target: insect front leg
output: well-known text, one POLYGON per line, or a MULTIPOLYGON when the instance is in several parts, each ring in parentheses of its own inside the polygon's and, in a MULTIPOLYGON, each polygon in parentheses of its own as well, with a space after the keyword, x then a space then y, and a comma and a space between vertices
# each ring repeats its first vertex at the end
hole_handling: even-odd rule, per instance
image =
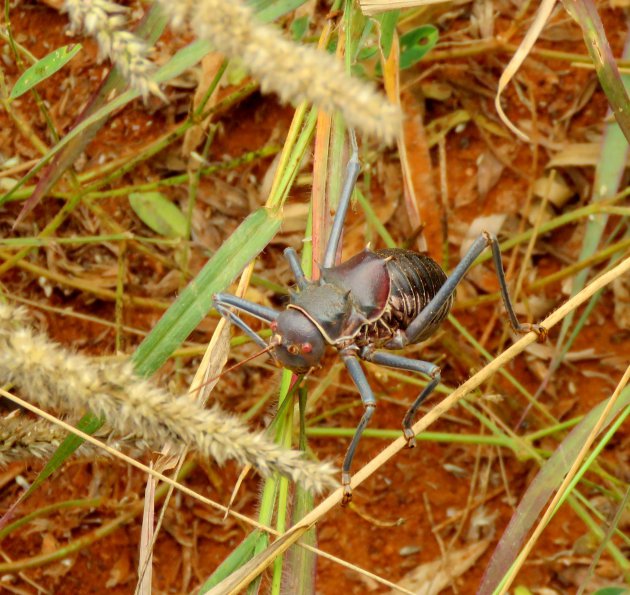
POLYGON ((304 289, 309 283, 305 276, 300 263, 298 256, 294 249, 289 247, 284 250, 284 255, 288 262, 295 278, 297 284, 300 289, 304 289))
POLYGON ((364 348, 360 354, 360 357, 365 360, 379 365, 414 372, 418 372, 429 376, 430 381, 416 398, 406 413, 403 419, 403 433, 407 441, 407 447, 412 448, 416 446, 415 435, 412 428, 414 418, 420 406, 424 401, 434 390, 441 381, 441 369, 437 366, 429 362, 404 357, 382 352, 376 352, 372 351, 368 348, 364 348))
POLYGON ((359 361, 356 355, 350 352, 341 352, 341 356, 360 394, 365 410, 353 437, 344 459, 342 469, 342 483, 344 491, 342 501, 343 506, 348 505, 352 499, 352 493, 350 469, 358 443, 374 412, 376 405, 376 401, 371 388, 359 361))
POLYGON ((473 243, 444 284, 429 303, 407 327, 405 331, 399 331, 398 336, 388 344, 387 348, 393 349, 402 347, 410 343, 414 343, 424 330, 431 322, 436 314, 452 295, 455 289, 473 263, 486 247, 490 246, 492 250, 493 261, 498 279, 503 302, 507 312, 510 324, 515 332, 523 334, 533 331, 538 335, 539 342, 544 342, 547 336, 547 330, 540 325, 519 322, 509 295, 501 258, 500 248, 495 235, 484 231, 473 243))
POLYGON ((275 321, 278 315, 274 310, 254 303, 230 294, 218 293, 213 296, 213 304, 216 310, 225 318, 237 326, 242 330, 255 342, 260 346, 264 348, 268 347, 267 343, 245 322, 236 314, 230 310, 230 306, 252 315, 268 323, 275 321))

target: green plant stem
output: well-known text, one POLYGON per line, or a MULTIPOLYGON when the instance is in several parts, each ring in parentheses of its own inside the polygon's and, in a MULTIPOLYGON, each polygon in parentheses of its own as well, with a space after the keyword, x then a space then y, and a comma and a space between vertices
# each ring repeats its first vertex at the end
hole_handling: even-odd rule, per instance
POLYGON ((542 429, 524 436, 524 439, 530 442, 534 442, 543 438, 569 429, 580 423, 584 416, 579 416, 560 423, 546 427, 542 429))
MULTIPOLYGON (((130 192, 142 192, 154 190, 164 187, 177 186, 190 183, 191 174, 187 172, 152 182, 129 185, 105 191, 98 191, 97 188, 105 184, 103 179, 84 190, 84 198, 91 200, 123 196, 127 196, 130 192)), ((211 164, 200 169, 200 175, 206 176, 214 174, 220 171, 230 170, 253 162, 259 159, 263 159, 275 155, 279 150, 278 145, 269 145, 254 151, 250 151, 242 155, 224 162, 211 164)), ((28 197, 34 189, 33 187, 26 187, 12 196, 9 200, 22 200, 28 197)), ((71 197, 71 193, 61 192, 55 192, 50 195, 56 198, 67 199, 71 197)), ((165 144, 160 149, 169 145, 165 144)), ((121 173, 119 168, 116 173, 121 173)), ((114 181, 107 179, 108 182, 114 181)))
POLYGON ((370 225, 374 228, 385 244, 389 248, 396 247, 396 243, 391 236, 374 211, 370 203, 363 194, 358 187, 355 190, 355 195, 358 202, 364 211, 366 219, 370 225))
MULTIPOLYGON (((514 450, 515 448, 513 440, 506 436, 493 436, 473 434, 459 434, 439 432, 423 432, 417 436, 417 441, 437 442, 453 444, 469 444, 476 445, 480 444, 505 447, 514 450)), ((357 428, 343 428, 317 427, 309 426, 306 430, 308 437, 352 437, 357 428)), ((374 429, 368 428, 363 432, 363 437, 391 440, 401 436, 401 429, 374 429)))
POLYGON ((0 541, 4 539, 14 531, 36 519, 47 516, 54 512, 74 508, 98 508, 103 502, 103 498, 97 498, 68 500, 40 508, 3 527, 0 531, 0 541))
MULTIPOLYGON (((288 478, 283 476, 278 478, 278 494, 276 510, 276 529, 280 535, 287 530, 287 525, 289 510, 289 490, 290 486, 288 478)), ((290 402, 288 404, 278 426, 278 431, 280 435, 278 443, 288 449, 292 449, 293 425, 293 417, 294 408, 290 402)), ((279 595, 281 586, 284 558, 280 555, 274 562, 271 593, 275 595, 279 595)), ((281 395, 281 403, 286 399, 292 399, 292 391, 289 390, 293 374, 285 370, 283 373, 283 379, 281 395)))

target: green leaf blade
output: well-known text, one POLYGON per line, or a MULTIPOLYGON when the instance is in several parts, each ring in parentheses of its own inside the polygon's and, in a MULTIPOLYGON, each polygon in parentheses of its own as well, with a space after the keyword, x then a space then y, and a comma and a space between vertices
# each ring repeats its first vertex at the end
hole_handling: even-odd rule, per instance
POLYGON ((128 196, 130 205, 136 214, 145 225, 157 233, 168 238, 181 239, 185 238, 187 234, 187 223, 186 218, 179 208, 170 201, 166 196, 159 192, 144 192, 142 193, 132 193, 128 196))
POLYGON ((385 59, 389 58, 390 53, 393 41, 393 37, 400 14, 400 10, 391 10, 375 17, 380 23, 380 44, 381 50, 385 59))
POLYGON ((439 38, 439 32, 433 25, 423 25, 401 36, 400 41, 400 69, 404 70, 413 66, 435 47, 439 38))
POLYGON ((10 99, 16 99, 63 68, 69 61, 73 59, 82 48, 82 44, 70 44, 53 51, 27 69, 18 79, 12 89, 10 95, 10 99))

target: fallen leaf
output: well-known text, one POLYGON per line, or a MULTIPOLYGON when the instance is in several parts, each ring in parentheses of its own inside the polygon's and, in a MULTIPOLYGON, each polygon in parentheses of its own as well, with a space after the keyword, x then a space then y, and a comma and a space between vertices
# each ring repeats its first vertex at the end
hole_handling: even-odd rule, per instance
MULTIPOLYGON (((488 547, 490 540, 483 540, 460 549, 448 552, 442 558, 422 565, 414 569, 403 577, 397 584, 419 595, 436 595, 443 589, 452 584, 454 579, 462 575, 471 568, 488 547)), ((391 591, 392 595, 399 592, 391 591)))

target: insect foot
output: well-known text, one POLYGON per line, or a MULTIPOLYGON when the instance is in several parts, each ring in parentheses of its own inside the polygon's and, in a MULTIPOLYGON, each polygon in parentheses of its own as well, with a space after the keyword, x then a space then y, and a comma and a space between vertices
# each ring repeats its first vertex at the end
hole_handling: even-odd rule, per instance
POLYGON ((539 343, 544 343, 547 339, 549 332, 542 324, 533 324, 529 322, 522 322, 517 325, 519 326, 514 326, 514 331, 520 335, 525 335, 528 333, 536 333, 538 336, 536 340, 539 343))
POLYGON ((522 323, 516 331, 522 334, 526 334, 530 332, 535 332, 537 336, 537 342, 542 344, 545 343, 548 337, 548 330, 540 324, 526 323, 522 323))
POLYGON ((342 507, 347 507, 352 500, 353 495, 352 490, 350 483, 350 473, 343 473, 342 478, 343 494, 341 504, 342 507))
POLYGON ((410 449, 415 448, 416 444, 416 439, 415 434, 411 428, 404 428, 403 431, 404 436, 407 441, 406 448, 410 449))

